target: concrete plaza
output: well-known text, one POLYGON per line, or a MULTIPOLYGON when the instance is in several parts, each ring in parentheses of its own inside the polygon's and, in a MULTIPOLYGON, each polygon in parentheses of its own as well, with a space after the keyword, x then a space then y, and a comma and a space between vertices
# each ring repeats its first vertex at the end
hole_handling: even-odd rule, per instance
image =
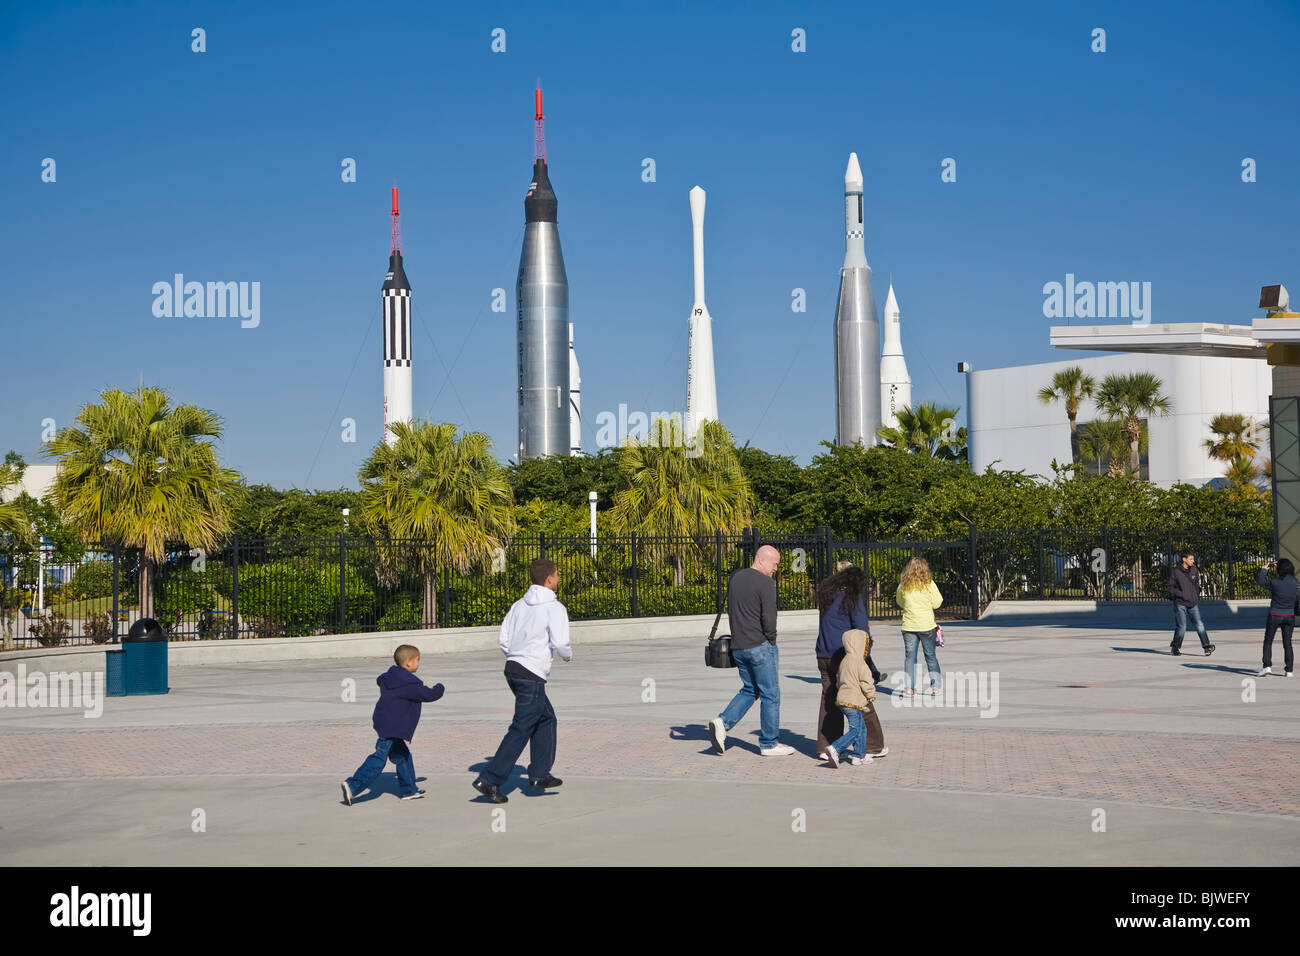
POLYGON ((549 692, 559 716, 558 790, 537 796, 520 787, 521 765, 505 788, 509 804, 487 805, 469 786, 510 722, 511 702, 498 651, 432 654, 429 634, 419 677, 448 687, 444 700, 427 705, 412 746, 425 800, 398 802, 392 766, 350 809, 340 802, 339 784, 374 745, 370 716, 385 658, 173 667, 169 696, 110 698, 98 720, 67 710, 0 709, 0 854, 8 866, 71 865, 629 864, 1294 865, 1300 862, 1300 679, 1258 679, 1262 614, 1242 613, 1226 626, 1211 624, 1217 652, 1206 659, 1191 634, 1180 659, 1168 656, 1169 627, 1079 617, 1002 617, 945 625, 947 644, 938 654, 944 672, 997 674, 997 708, 894 706, 892 692, 904 656, 897 622, 873 625, 876 663, 889 673, 878 702, 890 754, 870 765, 833 770, 813 757, 819 686, 810 624, 781 630, 782 738, 801 752, 784 759, 757 756, 758 707, 735 729, 726 755, 713 753, 704 727, 738 688, 736 673, 703 666, 703 637, 576 646, 574 663, 555 662, 549 692), (355 681, 356 702, 343 701, 348 681, 355 681))

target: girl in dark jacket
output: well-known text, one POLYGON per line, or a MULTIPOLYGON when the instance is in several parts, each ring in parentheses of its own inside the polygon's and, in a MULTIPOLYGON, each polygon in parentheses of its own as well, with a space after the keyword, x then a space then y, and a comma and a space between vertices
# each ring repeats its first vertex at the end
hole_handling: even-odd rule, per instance
POLYGON ((1256 577, 1259 584, 1270 592, 1271 600, 1266 626, 1263 648, 1263 666, 1258 676, 1263 677, 1271 674, 1272 648, 1275 633, 1281 629, 1284 652, 1285 673, 1287 677, 1293 677, 1294 661, 1292 639, 1298 595, 1300 597, 1300 580, 1296 579, 1293 561, 1283 558, 1276 563, 1276 576, 1270 579, 1265 568, 1257 569, 1256 577))
MULTIPOLYGON (((821 583, 817 590, 817 601, 820 614, 816 654, 822 686, 822 698, 819 708, 817 742, 819 759, 825 759, 827 745, 843 734, 843 715, 836 703, 839 667, 844 657, 843 634, 852 628, 870 632, 865 600, 867 588, 866 576, 861 569, 847 562, 840 562, 836 572, 821 583)), ((887 676, 879 671, 868 653, 866 661, 876 684, 887 676)))

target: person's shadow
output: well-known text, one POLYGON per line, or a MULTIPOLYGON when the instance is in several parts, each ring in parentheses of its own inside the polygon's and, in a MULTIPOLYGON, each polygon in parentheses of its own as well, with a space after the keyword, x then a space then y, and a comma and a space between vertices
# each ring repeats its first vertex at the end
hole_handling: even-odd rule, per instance
MULTIPOLYGON (((363 793, 358 795, 354 794, 352 801, 353 805, 371 801, 386 796, 396 797, 398 793, 397 775, 395 771, 381 773, 363 793)), ((427 777, 417 776, 416 780, 417 788, 420 783, 427 781, 427 777)), ((340 798, 340 804, 345 805, 340 798)))
POLYGON ((1167 648, 1162 649, 1158 648, 1144 647, 1123 647, 1113 646, 1112 650, 1123 652, 1153 654, 1163 656, 1171 656, 1167 648))
MULTIPOLYGON (((549 797, 558 795, 555 790, 535 790, 528 783, 525 765, 516 764, 511 770, 506 779, 499 787, 500 792, 507 796, 514 792, 530 797, 549 797)), ((490 757, 471 765, 468 770, 478 775, 490 765, 490 757)), ((484 795, 475 792, 475 796, 469 800, 475 803, 491 803, 484 795)))
POLYGON ((1184 662, 1182 666, 1189 668, 1196 669, 1212 670, 1225 673, 1246 675, 1247 676, 1257 676, 1258 670, 1252 667, 1246 668, 1190 662, 1184 662))
MULTIPOLYGON (((705 743, 705 747, 697 752, 701 755, 719 756, 714 749, 707 725, 698 724, 669 727, 669 739, 689 742, 696 741, 705 743)), ((798 752, 815 759, 817 755, 816 740, 782 729, 778 741, 794 747, 798 752)), ((759 731, 755 728, 744 736, 736 736, 734 727, 727 735, 727 751, 739 749, 760 757, 760 748, 757 742, 746 738, 758 736, 759 731)))

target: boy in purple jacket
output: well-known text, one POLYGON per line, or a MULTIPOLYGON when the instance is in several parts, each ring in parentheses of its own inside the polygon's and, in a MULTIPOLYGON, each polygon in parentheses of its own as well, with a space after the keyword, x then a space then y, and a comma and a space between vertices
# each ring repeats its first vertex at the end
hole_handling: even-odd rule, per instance
POLYGON ((412 756, 408 746, 420 718, 422 703, 436 701, 444 695, 444 686, 440 683, 428 688, 414 675, 420 664, 420 653, 417 647, 403 644, 394 651, 395 665, 377 678, 380 696, 373 713, 373 726, 379 737, 374 753, 342 784, 343 802, 350 806, 356 794, 369 787, 391 759, 396 766, 399 798, 403 800, 420 799, 426 792, 417 788, 412 756))

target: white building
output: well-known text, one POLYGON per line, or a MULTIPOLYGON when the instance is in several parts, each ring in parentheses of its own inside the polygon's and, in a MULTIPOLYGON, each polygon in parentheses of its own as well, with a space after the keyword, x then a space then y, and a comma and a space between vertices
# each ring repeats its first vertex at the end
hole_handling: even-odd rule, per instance
MULTIPOLYGON (((1063 400, 1045 405, 1037 395, 1059 370, 1078 365, 1099 384, 1108 375, 1149 371, 1163 382, 1163 394, 1172 401, 1171 413, 1148 419, 1150 481, 1165 487, 1178 482, 1201 485, 1224 475, 1225 465, 1210 458, 1204 446, 1212 417, 1225 412, 1246 414, 1261 423, 1268 421, 1272 380, 1270 367, 1255 358, 1178 354, 1134 354, 1113 355, 970 372, 968 410, 972 470, 980 472, 989 466, 1051 478, 1051 460, 1067 465, 1071 459, 1070 430, 1063 400)), ((1103 418, 1091 400, 1081 401, 1077 420, 1079 424, 1103 418)), ((1260 454, 1267 457, 1267 441, 1260 454)))
POLYGON ((0 489, 0 500, 11 500, 17 497, 24 491, 38 500, 44 497, 53 485, 57 472, 57 465, 47 464, 27 464, 22 480, 19 484, 6 489, 0 489))

